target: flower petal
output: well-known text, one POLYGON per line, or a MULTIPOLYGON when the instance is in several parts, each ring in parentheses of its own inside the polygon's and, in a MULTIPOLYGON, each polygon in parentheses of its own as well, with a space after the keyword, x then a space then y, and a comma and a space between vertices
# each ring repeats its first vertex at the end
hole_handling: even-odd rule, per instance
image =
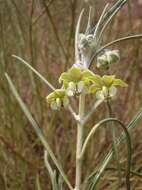
POLYGON ((81 81, 77 84, 77 90, 80 94, 83 90, 84 88, 84 83, 85 82, 81 81))
POLYGON ((70 80, 70 75, 66 72, 64 72, 64 74, 63 72, 59 78, 59 83, 61 83, 63 81, 69 82, 70 80))
POLYGON ((92 85, 89 89, 90 94, 91 93, 95 93, 99 90, 101 89, 97 86, 96 85, 92 85))
POLYGON ((56 102, 54 101, 52 101, 50 105, 51 107, 51 109, 56 110, 58 110, 58 107, 56 102))
POLYGON ((115 79, 113 82, 114 87, 115 86, 126 87, 128 86, 123 80, 119 79, 115 79))
POLYGON ((112 85, 115 78, 115 75, 104 75, 102 78, 102 80, 105 86, 109 87, 108 88, 112 85))
POLYGON ((96 98, 102 100, 106 99, 105 98, 103 92, 100 90, 96 92, 96 98))
POLYGON ((63 100, 63 105, 66 109, 68 107, 69 103, 69 99, 66 97, 64 97, 63 100))
POLYGON ((109 90, 109 95, 110 97, 114 97, 116 95, 117 91, 116 87, 112 86, 109 90))
POLYGON ((75 91, 69 88, 66 90, 67 96, 74 96, 75 91))

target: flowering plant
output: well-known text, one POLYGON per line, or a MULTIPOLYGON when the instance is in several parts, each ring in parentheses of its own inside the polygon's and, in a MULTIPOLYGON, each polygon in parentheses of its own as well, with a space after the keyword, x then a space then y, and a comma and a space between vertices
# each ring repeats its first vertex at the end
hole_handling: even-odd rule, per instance
POLYGON ((117 147, 124 138, 125 136, 128 152, 126 174, 126 184, 127 190, 130 190, 131 184, 130 186, 131 148, 131 141, 128 129, 134 125, 141 115, 141 111, 130 123, 130 125, 126 126, 121 121, 116 118, 112 118, 111 101, 116 95, 117 89, 119 87, 127 87, 127 84, 122 80, 115 77, 115 75, 107 75, 101 76, 93 72, 90 68, 95 58, 96 62, 96 67, 101 70, 105 71, 109 69, 112 64, 117 64, 120 60, 120 55, 118 50, 110 50, 108 47, 118 42, 130 39, 142 37, 142 35, 131 36, 119 39, 102 46, 102 36, 108 23, 111 21, 114 16, 127 1, 128 0, 118 0, 110 9, 107 3, 98 22, 93 28, 91 24, 91 10, 90 8, 87 27, 84 33, 80 32, 80 25, 83 15, 84 9, 81 13, 77 22, 75 38, 75 61, 71 68, 61 74, 59 78, 59 82, 61 85, 61 89, 56 89, 38 72, 25 61, 19 57, 14 55, 14 57, 21 61, 28 67, 42 80, 53 90, 46 98, 47 102, 53 110, 59 111, 62 107, 69 110, 77 123, 77 131, 76 154, 76 164, 75 183, 75 187, 72 186, 61 166, 50 147, 47 140, 37 123, 20 97, 13 84, 9 76, 5 74, 11 89, 25 114, 31 123, 42 143, 45 150, 44 161, 50 176, 53 190, 60 190, 64 188, 62 181, 64 181, 70 190, 79 190, 86 189, 84 190, 96 189, 96 185, 110 160, 114 156, 117 161, 118 173, 120 173, 121 169, 117 153, 117 147), (112 149, 106 157, 103 163, 96 174, 90 175, 92 176, 83 180, 82 177, 82 171, 83 159, 88 143, 99 127, 111 121, 113 141, 112 142, 113 146, 112 149), (84 134, 85 124, 97 108, 101 103, 107 103, 110 117, 102 120, 92 127, 86 138, 84 138, 84 134), (85 97, 90 94, 95 94, 96 99, 92 107, 88 113, 85 112, 85 97), (72 97, 79 99, 78 115, 76 114, 72 107, 70 99, 72 97), (116 139, 116 133, 115 128, 118 126, 122 127, 123 133, 119 139, 116 139), (52 167, 48 159, 48 155, 49 155, 59 172, 58 173, 59 179, 57 179, 56 172, 52 167), (112 125, 115 123, 120 125, 112 125))

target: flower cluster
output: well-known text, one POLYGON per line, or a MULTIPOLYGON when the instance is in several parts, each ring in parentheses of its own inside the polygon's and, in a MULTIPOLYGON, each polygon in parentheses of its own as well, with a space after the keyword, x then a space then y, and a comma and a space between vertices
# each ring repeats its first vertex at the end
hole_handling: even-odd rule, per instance
POLYGON ((83 92, 87 92, 89 88, 90 80, 90 79, 88 78, 93 77, 94 73, 87 69, 83 70, 81 68, 73 67, 71 68, 66 72, 62 73, 59 79, 60 84, 62 81, 63 83, 63 88, 66 89, 67 95, 70 96, 78 95, 83 92))
POLYGON ((58 89, 53 92, 47 96, 47 101, 50 105, 53 110, 58 110, 62 107, 66 108, 69 104, 69 97, 72 96, 78 96, 82 93, 89 94, 94 93, 92 94, 96 94, 96 98, 99 99, 104 100, 112 98, 116 95, 117 89, 116 87, 126 87, 127 85, 123 80, 117 79, 116 79, 114 75, 105 75, 102 77, 99 75, 95 74, 91 71, 88 69, 81 70, 83 69, 76 67, 72 67, 66 72, 62 73, 59 79, 59 83, 63 84, 61 89, 58 89))
POLYGON ((109 69, 110 65, 118 62, 120 59, 119 51, 117 50, 105 50, 105 53, 97 58, 97 67, 101 69, 109 69))
POLYGON ((108 99, 112 98, 116 95, 117 89, 116 87, 126 87, 127 85, 124 81, 120 79, 116 79, 115 76, 116 75, 105 75, 102 77, 98 75, 95 75, 89 79, 91 80, 93 84, 91 85, 89 93, 90 91, 90 93, 94 93, 96 94, 96 98, 99 99, 105 100, 108 99))
POLYGON ((50 105, 53 110, 58 110, 62 107, 67 108, 69 104, 69 100, 66 94, 66 91, 63 89, 56 89, 55 91, 48 95, 46 99, 47 101, 50 105))

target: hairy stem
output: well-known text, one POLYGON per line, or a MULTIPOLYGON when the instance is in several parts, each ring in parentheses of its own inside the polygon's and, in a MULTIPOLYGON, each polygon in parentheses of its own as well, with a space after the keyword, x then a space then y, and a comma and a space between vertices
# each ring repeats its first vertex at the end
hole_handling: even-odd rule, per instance
MULTIPOLYGON (((78 123, 77 128, 77 140, 76 155, 76 175, 75 190, 81 190, 81 186, 82 170, 82 159, 79 158, 79 156, 81 152, 83 141, 83 131, 84 125, 83 125, 80 123, 78 123)), ((82 120, 84 116, 85 104, 85 95, 83 94, 81 94, 79 98, 79 114, 80 120, 82 120)))

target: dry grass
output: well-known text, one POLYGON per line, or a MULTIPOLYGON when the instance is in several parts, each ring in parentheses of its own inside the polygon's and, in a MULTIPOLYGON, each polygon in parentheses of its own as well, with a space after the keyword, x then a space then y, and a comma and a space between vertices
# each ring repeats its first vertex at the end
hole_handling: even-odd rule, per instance
MULTIPOLYGON (((51 0, 51 2, 40 0, 27 1, 23 0, 1 0, 0 3, 0 166, 0 189, 3 190, 36 190, 36 175, 39 174, 42 189, 50 189, 48 177, 43 161, 43 148, 36 136, 29 123, 23 114, 14 98, 10 93, 4 75, 5 70, 11 76, 22 97, 27 104, 46 135, 51 145, 66 171, 72 181, 74 180, 75 164, 75 145, 76 127, 69 113, 63 111, 58 114, 51 112, 45 101, 45 96, 49 93, 49 89, 43 84, 26 68, 10 56, 13 54, 20 56, 26 60, 49 80, 54 86, 58 86, 57 80, 61 72, 73 64, 74 58, 74 31, 77 17, 80 11, 83 6, 87 7, 89 6, 80 0, 69 1, 63 0, 51 0)), ((142 85, 141 81, 142 63, 142 44, 140 39, 119 44, 115 48, 120 48, 121 52, 121 63, 116 67, 112 68, 111 73, 116 72, 118 76, 126 80, 129 86, 125 91, 121 91, 118 98, 113 104, 113 109, 116 115, 127 124, 131 118, 140 107, 142 100, 142 85)), ((113 39, 131 34, 142 33, 142 0, 130 1, 130 6, 125 6, 116 17, 108 28, 104 37, 104 42, 108 42, 113 39)), ((96 138, 90 143, 90 147, 84 161, 84 175, 86 175, 95 168, 96 164, 98 164, 105 154, 108 147, 110 147, 111 140, 108 131, 100 130, 96 138)), ((136 128, 131 133, 133 144, 133 170, 142 173, 142 164, 141 160, 142 152, 142 140, 141 125, 142 121, 140 121, 136 128)), ((113 170, 107 170, 105 174, 98 185, 98 189, 103 189, 112 190, 117 189, 117 173, 113 170)), ((94 23, 96 22, 107 0, 93 0, 89 2, 94 6, 94 23)), ((86 127, 86 134, 89 128, 101 118, 105 116, 105 109, 103 105, 89 122, 86 127)), ((138 190, 142 189, 142 178, 134 175, 131 178, 133 190, 138 190)), ((126 159, 124 144, 120 148, 120 157, 123 165, 126 159)), ((113 161, 109 167, 114 167, 113 161)), ((119 189, 124 189, 125 186, 119 189)))

